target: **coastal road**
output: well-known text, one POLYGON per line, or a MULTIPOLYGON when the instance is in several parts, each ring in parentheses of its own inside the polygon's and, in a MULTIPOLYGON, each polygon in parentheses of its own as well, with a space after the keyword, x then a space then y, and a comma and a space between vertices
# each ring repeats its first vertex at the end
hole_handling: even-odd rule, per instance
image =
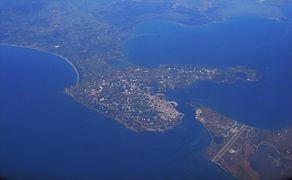
POLYGON ((246 125, 242 125, 238 132, 235 134, 233 136, 220 150, 212 159, 213 162, 217 163, 224 155, 230 148, 233 144, 240 136, 246 129, 247 127, 246 125))

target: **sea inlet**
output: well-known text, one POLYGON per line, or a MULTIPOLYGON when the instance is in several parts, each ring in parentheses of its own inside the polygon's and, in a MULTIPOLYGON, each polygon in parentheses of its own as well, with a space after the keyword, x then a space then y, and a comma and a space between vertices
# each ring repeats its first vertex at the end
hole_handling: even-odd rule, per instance
POLYGON ((241 82, 230 85, 215 84, 203 82, 195 83, 192 87, 168 92, 168 98, 177 102, 179 110, 185 114, 183 121, 173 130, 163 133, 136 133, 82 105, 64 93, 64 88, 76 83, 76 75, 71 66, 59 57, 35 50, 6 46, 0 46, 0 161, 0 177, 11 179, 117 179, 122 177, 128 179, 210 179, 230 179, 234 178, 204 157, 204 153, 211 139, 208 133, 194 118, 193 109, 186 104, 196 102, 209 106, 222 113, 240 121, 260 128, 275 129, 291 126, 292 87, 289 83, 292 75, 291 52, 291 45, 292 31, 291 24, 260 18, 244 18, 232 19, 227 21, 195 27, 184 27, 170 22, 160 21, 152 21, 138 25, 132 37, 124 43, 124 52, 131 63, 143 66, 157 66, 161 64, 187 64, 199 66, 224 67, 242 65, 257 69, 263 73, 263 79, 259 82, 247 83, 241 82))

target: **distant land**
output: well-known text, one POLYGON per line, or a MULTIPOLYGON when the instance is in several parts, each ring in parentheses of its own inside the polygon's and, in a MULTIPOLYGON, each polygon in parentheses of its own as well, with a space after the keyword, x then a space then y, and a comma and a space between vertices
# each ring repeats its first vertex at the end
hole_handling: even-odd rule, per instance
POLYGON ((135 26, 139 23, 155 19, 169 20, 185 26, 197 26, 224 20, 229 18, 247 14, 283 21, 288 20, 281 8, 292 1, 246 1, 242 0, 232 1, 201 0, 197 1, 187 0, 163 0, 159 1, 155 0, 139 1, 133 0, 117 1, 79 1, 75 0, 57 1, 41 0, 43 1, 34 1, 29 4, 23 0, 16 3, 5 2, 1 3, 0 22, 0 44, 14 45, 46 51, 63 57, 74 65, 77 71, 77 83, 71 87, 67 88, 65 92, 81 103, 119 122, 125 126, 137 132, 146 131, 164 131, 172 128, 184 117, 168 99, 164 96, 165 90, 188 86, 197 80, 210 80, 216 82, 232 83, 236 80, 258 80, 256 71, 245 67, 231 67, 224 70, 216 68, 203 67, 175 66, 163 65, 159 68, 149 69, 132 65, 124 56, 122 50, 122 43, 129 38, 135 26), (113 59, 120 61, 123 67, 117 67, 108 62, 113 59), (242 78, 240 73, 246 74, 242 78))

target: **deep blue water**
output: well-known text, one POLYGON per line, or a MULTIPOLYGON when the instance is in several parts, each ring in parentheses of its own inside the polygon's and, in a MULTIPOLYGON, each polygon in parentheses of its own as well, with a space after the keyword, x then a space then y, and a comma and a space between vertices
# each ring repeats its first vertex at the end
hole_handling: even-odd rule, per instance
POLYGON ((78 103, 63 93, 64 87, 71 85, 75 82, 75 74, 71 67, 63 60, 52 55, 28 49, 4 46, 0 46, 0 81, 1 85, 0 96, 0 176, 9 179, 106 179, 119 179, 123 178, 132 179, 171 179, 200 177, 211 178, 215 176, 224 178, 229 176, 202 157, 201 152, 210 140, 205 130, 201 128, 193 119, 190 108, 185 120, 177 129, 164 134, 150 133, 137 134, 123 127, 114 121, 104 117, 78 103))
POLYGON ((132 62, 138 65, 153 67, 163 63, 182 64, 189 64, 197 66, 226 67, 239 65, 254 68, 263 74, 261 81, 253 83, 247 83, 241 82, 231 85, 220 85, 207 82, 200 82, 196 83, 190 88, 169 92, 170 96, 189 102, 199 102, 208 105, 221 112, 243 122, 259 127, 273 129, 285 127, 292 125, 292 85, 291 81, 292 75, 292 27, 291 22, 281 22, 260 18, 240 17, 223 22, 188 28, 169 22, 163 21, 149 22, 141 24, 136 28, 135 34, 132 39, 125 43, 125 51, 132 62))
POLYGON ((176 129, 163 134, 157 133, 147 133, 137 134, 85 107, 63 93, 64 88, 74 83, 75 74, 71 67, 61 59, 55 56, 33 50, 4 46, 0 46, 0 168, 0 176, 9 179, 102 179, 106 178, 155 179, 219 179, 232 178, 202 156, 209 142, 210 138, 205 129, 193 119, 193 111, 184 103, 193 101, 203 103, 241 121, 258 127, 271 128, 279 128, 291 125, 292 91, 291 77, 292 63, 292 31, 291 24, 278 22, 262 19, 240 18, 224 22, 191 28, 184 28, 169 22, 157 21, 144 23, 138 26, 134 34, 125 44, 125 52, 132 63, 147 66, 155 66, 164 63, 202 65, 223 67, 237 65, 244 65, 255 68, 263 73, 263 78, 260 82, 252 83, 239 83, 232 85, 218 85, 206 82, 195 83, 192 87, 169 92, 167 96, 179 102, 179 110, 186 114, 183 122, 178 125, 176 129))

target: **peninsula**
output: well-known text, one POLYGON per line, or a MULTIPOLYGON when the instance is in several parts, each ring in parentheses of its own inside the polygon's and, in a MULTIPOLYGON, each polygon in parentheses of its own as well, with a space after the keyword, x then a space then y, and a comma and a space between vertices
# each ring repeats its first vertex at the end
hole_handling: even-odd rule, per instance
POLYGON ((65 92, 84 104, 109 117, 116 120, 125 126, 137 132, 146 131, 151 131, 162 132, 166 130, 171 129, 182 119, 183 114, 177 110, 173 101, 168 101, 164 94, 167 90, 189 86, 197 81, 211 81, 217 83, 233 83, 239 80, 246 81, 257 81, 260 76, 256 71, 243 67, 236 67, 224 69, 199 67, 195 67, 184 65, 177 65, 173 66, 167 65, 162 65, 157 68, 149 68, 133 66, 119 69, 113 69, 109 66, 100 64, 99 77, 88 78, 90 81, 67 88, 65 92))
POLYGON ((157 68, 138 67, 127 61, 123 54, 122 45, 125 40, 130 37, 135 26, 139 23, 155 19, 172 21, 185 26, 196 26, 221 21, 236 15, 236 11, 231 13, 230 9, 234 9, 247 4, 246 13, 255 13, 259 16, 283 20, 287 19, 281 9, 290 1, 271 1, 267 2, 247 1, 233 1, 201 0, 197 1, 189 0, 124 0, 94 1, 66 0, 62 1, 48 0, 41 0, 37 1, 17 1, 17 3, 6 1, 0 4, 0 44, 14 45, 46 51, 62 57, 75 68, 77 76, 77 83, 65 90, 67 94, 83 104, 121 123, 125 126, 135 131, 164 131, 172 128, 182 119, 183 114, 176 109, 173 102, 165 97, 164 93, 168 90, 180 87, 185 87, 199 80, 208 80, 218 83, 232 83, 238 80, 251 81, 257 80, 259 77, 256 71, 246 67, 233 67, 224 69, 204 67, 191 67, 187 65, 163 65, 157 68), (115 60, 119 63, 110 63, 115 60))
POLYGON ((207 157, 227 172, 240 179, 284 179, 290 177, 292 170, 292 128, 287 128, 276 131, 272 131, 256 128, 239 122, 223 115, 207 107, 200 105, 194 106, 196 119, 207 129, 211 136, 212 140, 206 152, 207 157))

